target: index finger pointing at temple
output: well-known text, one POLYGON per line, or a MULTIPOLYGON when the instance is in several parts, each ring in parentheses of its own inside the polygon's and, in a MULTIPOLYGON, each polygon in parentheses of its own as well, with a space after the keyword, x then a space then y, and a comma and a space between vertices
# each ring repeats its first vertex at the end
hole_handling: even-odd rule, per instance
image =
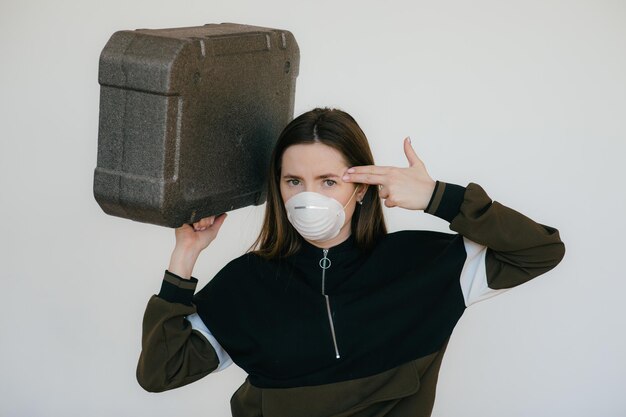
POLYGON ((368 174, 383 175, 387 173, 392 167, 383 166, 369 165, 364 166, 355 166, 348 169, 347 172, 349 174, 368 174))
POLYGON ((384 180, 385 176, 384 174, 355 173, 351 174, 345 174, 342 179, 346 182, 369 184, 373 185, 384 184, 384 180))

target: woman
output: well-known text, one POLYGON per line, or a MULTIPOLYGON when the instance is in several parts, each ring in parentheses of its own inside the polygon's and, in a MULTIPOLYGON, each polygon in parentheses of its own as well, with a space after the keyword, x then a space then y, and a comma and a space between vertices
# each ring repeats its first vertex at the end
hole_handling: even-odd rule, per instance
POLYGON ((366 137, 354 119, 342 110, 317 108, 294 119, 282 132, 273 151, 269 175, 266 212, 261 233, 249 252, 228 263, 201 291, 193 295, 198 281, 190 275, 198 255, 215 238, 227 214, 211 217, 175 230, 176 244, 159 293, 150 298, 144 317, 142 347, 137 370, 138 381, 146 390, 157 392, 182 386, 235 363, 250 375, 230 400, 234 417, 429 416, 433 406, 438 373, 449 336, 467 306, 517 286, 555 267, 565 254, 557 229, 540 224, 490 199, 481 187, 471 182, 467 187, 432 180, 407 137, 403 147, 410 166, 405 168, 375 166, 366 137), (449 221, 454 234, 426 231, 386 232, 380 199, 388 206, 422 211, 449 221))

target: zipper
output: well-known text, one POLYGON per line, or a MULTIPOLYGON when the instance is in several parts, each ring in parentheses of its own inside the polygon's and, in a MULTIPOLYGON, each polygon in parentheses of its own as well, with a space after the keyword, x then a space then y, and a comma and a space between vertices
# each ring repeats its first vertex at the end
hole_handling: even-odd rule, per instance
POLYGON ((335 331, 332 316, 329 297, 325 292, 325 274, 326 270, 331 266, 331 261, 327 256, 329 249, 323 249, 323 258, 319 260, 319 264, 322 270, 322 284, 321 288, 322 290, 322 294, 325 298, 326 305, 329 324, 333 340, 336 357, 338 360, 340 357, 337 344, 335 331))

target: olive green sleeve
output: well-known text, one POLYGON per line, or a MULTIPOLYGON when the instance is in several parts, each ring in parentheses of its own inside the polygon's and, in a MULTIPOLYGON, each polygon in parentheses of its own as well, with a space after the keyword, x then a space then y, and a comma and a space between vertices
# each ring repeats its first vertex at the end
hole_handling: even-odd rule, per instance
POLYGON ((143 317, 142 334, 142 348, 136 371, 136 376, 139 383, 145 390, 152 392, 159 392, 179 387, 195 381, 214 371, 219 365, 219 361, 216 351, 208 340, 199 332, 193 329, 191 324, 185 317, 196 312, 196 307, 190 302, 197 280, 193 283, 186 281, 175 288, 171 285, 177 279, 166 272, 166 276, 162 290, 159 296, 153 295, 149 300, 143 317), (165 292, 164 299, 161 295, 165 292), (171 300, 178 297, 177 301, 171 300))
POLYGON ((524 215, 491 199, 479 184, 471 183, 466 187, 438 182, 426 212, 450 220, 450 229, 457 232, 469 240, 487 247, 485 258, 486 279, 490 289, 510 288, 519 285, 552 269, 561 261, 565 253, 565 247, 556 228, 538 223, 524 215))

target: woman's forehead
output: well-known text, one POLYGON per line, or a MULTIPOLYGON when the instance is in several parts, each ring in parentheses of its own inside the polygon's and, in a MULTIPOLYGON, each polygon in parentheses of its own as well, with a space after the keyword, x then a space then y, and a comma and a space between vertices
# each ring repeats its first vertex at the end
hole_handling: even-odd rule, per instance
POLYGON ((336 149, 322 143, 316 142, 317 143, 292 145, 285 150, 282 157, 282 170, 283 174, 287 173, 299 176, 310 175, 314 176, 331 172, 340 175, 347 167, 347 163, 341 153, 336 149))

